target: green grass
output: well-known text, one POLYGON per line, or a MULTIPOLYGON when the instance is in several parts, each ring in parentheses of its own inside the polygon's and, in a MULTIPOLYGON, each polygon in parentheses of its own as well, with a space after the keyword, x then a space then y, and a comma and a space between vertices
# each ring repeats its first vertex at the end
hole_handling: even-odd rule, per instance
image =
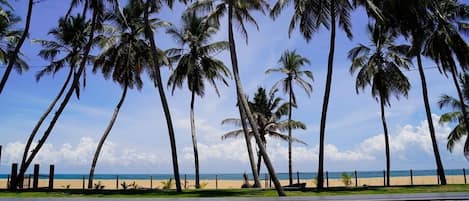
MULTIPOLYGON (((83 192, 80 190, 58 190, 51 192, 31 192, 33 191, 22 192, 0 191, 0 197, 85 197, 126 198, 170 198, 193 197, 272 197, 277 195, 275 190, 251 189, 225 189, 223 190, 187 190, 181 193, 177 193, 173 190, 125 190, 113 190, 87 191, 83 192)), ((454 185, 436 186, 413 186, 391 187, 371 187, 349 188, 331 188, 327 190, 318 192, 314 189, 309 189, 301 191, 287 191, 287 196, 314 196, 337 195, 353 195, 376 194, 393 194, 426 193, 453 192, 469 192, 469 185, 454 185)))

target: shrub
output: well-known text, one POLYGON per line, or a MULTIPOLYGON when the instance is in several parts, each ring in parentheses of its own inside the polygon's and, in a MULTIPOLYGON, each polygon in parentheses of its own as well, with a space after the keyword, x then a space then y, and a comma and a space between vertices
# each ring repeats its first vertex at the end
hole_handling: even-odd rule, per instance
POLYGON ((125 181, 120 184, 124 191, 125 190, 129 187, 129 186, 125 181))
POLYGON ((165 181, 161 182, 162 186, 163 184, 162 189, 167 190, 165 189, 169 189, 173 186, 173 182, 171 177, 168 181, 165 181))
POLYGON ((351 173, 350 175, 345 172, 343 172, 341 176, 341 179, 345 186, 347 186, 347 187, 351 185, 352 183, 352 179, 353 175, 351 173))
POLYGON ((99 182, 94 184, 94 189, 97 190, 101 190, 105 188, 105 186, 101 184, 101 181, 99 181, 99 182))

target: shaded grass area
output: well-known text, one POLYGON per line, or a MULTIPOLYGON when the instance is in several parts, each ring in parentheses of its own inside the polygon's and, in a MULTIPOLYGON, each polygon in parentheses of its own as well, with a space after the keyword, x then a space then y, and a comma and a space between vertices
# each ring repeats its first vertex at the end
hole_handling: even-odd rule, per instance
MULTIPOLYGON (((68 189, 66 190, 55 190, 51 192, 45 191, 36 192, 30 191, 0 191, 0 197, 95 197, 118 198, 170 198, 193 197, 273 197, 277 195, 275 190, 255 189, 234 189, 212 190, 186 190, 182 193, 178 193, 173 190, 88 190, 84 191, 75 189, 68 189)), ((293 190, 287 190, 287 196, 315 196, 338 195, 354 195, 377 194, 393 194, 426 193, 459 192, 469 192, 469 185, 447 185, 445 186, 434 185, 430 186, 408 186, 386 187, 370 187, 348 188, 339 187, 335 188, 330 188, 323 191, 318 191, 315 189, 293 190)))

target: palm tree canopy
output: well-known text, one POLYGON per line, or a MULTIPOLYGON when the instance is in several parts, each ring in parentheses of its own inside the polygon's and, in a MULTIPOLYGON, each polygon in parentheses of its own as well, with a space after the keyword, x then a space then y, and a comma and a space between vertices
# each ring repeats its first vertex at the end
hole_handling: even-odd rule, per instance
MULTIPOLYGON (((283 134, 282 132, 287 130, 289 123, 293 129, 306 129, 306 126, 302 122, 293 120, 289 122, 288 120, 282 120, 280 119, 288 114, 289 107, 289 103, 282 103, 282 98, 276 97, 275 93, 279 90, 274 90, 268 96, 265 89, 261 87, 259 87, 252 101, 249 101, 249 105, 253 113, 253 115, 258 124, 259 128, 257 128, 262 135, 261 138, 265 144, 265 136, 267 135, 273 138, 282 139, 280 140, 288 141, 289 138, 287 134, 283 134)), ((241 137, 243 133, 243 129, 238 129, 225 133, 222 137, 222 139, 241 137)), ((229 118, 222 121, 222 125, 229 124, 239 127, 241 126, 241 119, 233 118, 229 118)), ((297 142, 302 144, 306 144, 306 143, 296 138, 292 138, 292 142, 297 142)), ((251 127, 249 130, 249 136, 253 136, 254 134, 251 127)))
POLYGON ((213 36, 218 30, 218 25, 211 22, 202 17, 197 16, 195 12, 188 12, 182 16, 182 28, 180 29, 173 27, 167 31, 179 44, 182 48, 169 50, 171 56, 179 57, 179 61, 168 81, 168 86, 172 86, 173 94, 176 87, 181 88, 186 79, 189 90, 200 96, 205 95, 205 85, 204 80, 206 80, 214 87, 217 94, 219 95, 219 91, 216 82, 217 80, 222 81, 227 87, 228 85, 226 78, 232 77, 228 69, 221 60, 216 59, 213 55, 215 55, 228 48, 228 43, 224 41, 215 42, 211 43, 210 41, 213 36))
MULTIPOLYGON (((24 31, 16 29, 16 23, 20 22, 20 18, 14 15, 11 11, 2 9, 0 13, 1 17, 0 18, 0 63, 7 64, 9 59, 10 55, 14 54, 14 50, 18 41, 24 31)), ((23 58, 23 54, 19 53, 16 58, 15 63, 13 67, 18 73, 22 73, 24 71, 28 70, 28 65, 23 58)))
POLYGON ((382 99, 385 104, 390 105, 389 97, 393 94, 397 99, 401 95, 407 96, 410 88, 410 84, 408 80, 401 70, 401 68, 408 70, 411 64, 410 58, 404 56, 409 48, 409 46, 403 45, 394 45, 394 41, 397 36, 391 35, 389 31, 378 25, 369 25, 368 27, 369 37, 371 42, 370 46, 368 46, 361 44, 349 51, 348 56, 352 61, 350 69, 350 73, 353 74, 358 71, 356 82, 356 91, 363 90, 368 86, 370 86, 373 97, 382 99))
MULTIPOLYGON (((273 68, 266 70, 267 74, 276 72, 284 74, 287 76, 276 82, 272 88, 275 89, 281 88, 284 92, 286 94, 290 93, 290 89, 293 89, 293 84, 295 83, 303 89, 309 97, 313 89, 311 83, 303 78, 305 76, 311 80, 311 82, 314 81, 313 73, 308 70, 301 70, 302 67, 311 63, 308 59, 296 53, 296 50, 290 51, 286 50, 277 62, 281 66, 277 68, 273 68)), ((292 94, 293 104, 296 105, 296 99, 294 91, 292 90, 292 94)))

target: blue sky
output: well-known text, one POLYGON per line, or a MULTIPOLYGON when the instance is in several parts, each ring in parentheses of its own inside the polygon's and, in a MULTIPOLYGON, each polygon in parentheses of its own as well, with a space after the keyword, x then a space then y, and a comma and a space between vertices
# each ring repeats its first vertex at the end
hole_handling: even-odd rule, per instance
MULTIPOLYGON (((281 76, 264 74, 265 69, 277 66, 277 61, 283 51, 295 49, 312 62, 307 68, 314 73, 313 94, 309 97, 297 88, 298 109, 293 112, 294 119, 303 121, 309 127, 304 131, 294 131, 294 136, 308 142, 308 146, 296 145, 293 152, 294 170, 316 172, 319 134, 319 124, 324 90, 329 42, 329 32, 321 29, 308 44, 295 30, 289 39, 287 31, 291 7, 275 21, 258 13, 254 14, 260 26, 259 32, 252 26, 248 26, 249 44, 236 32, 239 62, 242 80, 247 94, 252 95, 259 86, 270 88, 281 76)), ((351 170, 381 170, 385 168, 384 151, 384 140, 378 105, 367 90, 357 95, 355 91, 354 79, 348 71, 350 62, 346 57, 348 51, 359 43, 367 43, 366 27, 367 17, 360 8, 352 14, 354 39, 349 41, 341 31, 337 36, 333 79, 326 133, 326 169, 334 171, 351 170)), ((39 117, 59 90, 65 78, 65 71, 43 79, 39 82, 35 82, 34 75, 46 62, 36 56, 40 45, 31 43, 31 39, 46 39, 48 30, 55 26, 58 18, 66 12, 67 1, 40 1, 33 12, 30 38, 22 48, 32 69, 22 75, 13 72, 0 99, 0 143, 3 147, 0 172, 8 172, 8 164, 18 161, 26 140, 39 117)), ((141 91, 133 90, 129 93, 114 127, 105 146, 96 171, 100 173, 171 173, 169 142, 166 126, 158 94, 150 81, 145 77, 144 87, 141 91)), ((95 147, 111 116, 122 89, 110 80, 104 80, 100 74, 92 74, 90 69, 87 75, 88 84, 79 101, 73 97, 35 162, 45 165, 56 163, 56 171, 64 173, 87 173, 95 147)), ((234 128, 219 125, 224 118, 238 116, 235 101, 234 81, 230 81, 230 87, 221 87, 221 96, 217 97, 210 87, 203 99, 197 98, 195 111, 202 173, 221 173, 250 171, 243 140, 221 140, 220 135, 234 128)), ((407 71, 412 86, 409 97, 391 101, 392 107, 386 110, 391 138, 391 169, 434 169, 435 165, 421 95, 420 81, 417 71, 407 71)), ((468 163, 463 157, 460 144, 452 154, 446 150, 446 137, 452 125, 440 125, 436 123, 440 115, 446 111, 437 108, 437 100, 441 94, 456 95, 452 81, 441 75, 437 69, 426 69, 430 100, 437 130, 438 141, 445 168, 459 168, 468 167, 468 163)), ((174 122, 181 173, 193 173, 193 168, 189 118, 190 93, 185 89, 176 90, 173 96, 166 90, 174 122)), ((277 172, 287 172, 287 143, 270 138, 268 149, 274 162, 277 172)), ((176 3, 174 10, 163 10, 157 17, 177 25, 184 6, 176 3)), ((163 49, 175 47, 174 41, 161 30, 157 34, 157 43, 163 49)), ((24 16, 27 1, 11 1, 19 16, 24 16)), ((227 40, 226 24, 222 24, 220 32, 212 39, 217 40, 227 40)), ((229 52, 216 55, 230 67, 229 52)), ((163 69, 163 81, 167 81, 170 69, 163 69)), ((424 60, 424 66, 429 67, 435 66, 430 60, 424 60)), ((0 74, 4 73, 4 68, 0 68, 0 74)))

